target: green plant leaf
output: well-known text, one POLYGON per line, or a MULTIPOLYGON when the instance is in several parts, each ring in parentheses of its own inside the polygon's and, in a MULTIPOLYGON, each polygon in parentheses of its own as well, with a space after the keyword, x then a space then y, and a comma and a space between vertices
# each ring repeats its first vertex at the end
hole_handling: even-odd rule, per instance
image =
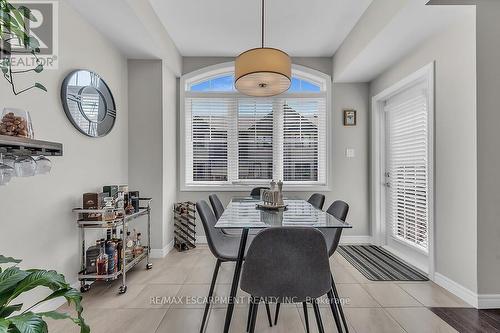
POLYGON ((13 258, 11 257, 6 257, 2 255, 0 255, 0 264, 9 263, 15 263, 17 264, 21 262, 23 260, 13 258))
POLYGON ((69 288, 69 285, 67 284, 63 275, 59 274, 55 271, 37 270, 28 270, 29 275, 19 282, 15 289, 9 298, 9 302, 14 299, 21 294, 37 287, 42 286, 47 287, 54 291, 60 289, 64 289, 69 288))
POLYGON ((1 318, 0 319, 0 333, 7 333, 10 325, 10 320, 5 319, 1 318))
POLYGON ((33 22, 37 22, 37 21, 36 17, 32 14, 31 10, 25 6, 19 6, 18 9, 21 14, 26 18, 33 22))
POLYGON ((1 307, 0 308, 0 318, 5 318, 12 314, 12 313, 16 311, 20 311, 23 305, 24 304, 17 304, 9 306, 1 307))
POLYGON ((55 311, 49 311, 51 312, 47 312, 39 313, 37 314, 43 317, 47 317, 56 320, 63 320, 68 319, 72 321, 81 327, 80 333, 90 333, 90 327, 83 322, 84 321, 79 318, 74 318, 72 317, 68 314, 55 311))
POLYGON ((32 49, 36 49, 39 48, 40 45, 38 39, 32 36, 30 36, 25 40, 27 41, 25 45, 26 46, 32 49))
POLYGON ((25 271, 21 270, 17 267, 10 267, 0 273, 0 306, 6 305, 19 282, 23 280, 30 274, 25 271))
POLYGON ((40 73, 42 72, 44 68, 43 65, 40 64, 38 65, 34 68, 34 70, 36 73, 40 73))
POLYGON ((46 87, 39 83, 35 83, 35 87, 44 91, 47 92, 47 91, 46 87))
POLYGON ((14 316, 9 318, 11 322, 17 329, 21 333, 47 333, 48 331, 47 323, 42 319, 42 317, 32 312, 28 312, 18 316, 14 316))

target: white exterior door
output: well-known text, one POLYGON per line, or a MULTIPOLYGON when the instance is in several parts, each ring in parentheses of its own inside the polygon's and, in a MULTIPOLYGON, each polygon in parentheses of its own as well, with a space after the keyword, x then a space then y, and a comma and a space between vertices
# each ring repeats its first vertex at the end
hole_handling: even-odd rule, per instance
POLYGON ((429 174, 430 164, 432 160, 429 139, 429 95, 428 86, 425 82, 416 84, 392 96, 385 101, 383 112, 385 116, 385 213, 385 245, 393 252, 425 272, 429 272, 430 197, 429 174))

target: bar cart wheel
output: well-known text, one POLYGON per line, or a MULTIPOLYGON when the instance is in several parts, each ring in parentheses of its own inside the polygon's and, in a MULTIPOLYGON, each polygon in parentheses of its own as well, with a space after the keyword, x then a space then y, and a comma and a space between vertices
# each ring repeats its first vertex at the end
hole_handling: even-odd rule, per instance
POLYGON ((146 268, 148 270, 149 270, 153 268, 153 264, 151 263, 147 263, 146 268))
POLYGON ((83 284, 80 289, 81 292, 84 293, 90 290, 91 289, 91 285, 87 284, 83 284))
POLYGON ((127 286, 125 285, 121 285, 123 286, 120 286, 119 290, 119 294, 123 294, 126 293, 127 289, 127 286))

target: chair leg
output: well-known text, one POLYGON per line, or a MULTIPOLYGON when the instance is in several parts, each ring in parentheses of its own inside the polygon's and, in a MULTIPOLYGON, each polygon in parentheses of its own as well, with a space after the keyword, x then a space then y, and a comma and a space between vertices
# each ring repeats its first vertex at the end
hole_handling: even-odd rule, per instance
POLYGON ((346 333, 349 333, 349 331, 347 323, 343 310, 340 298, 334 281, 333 274, 331 274, 332 283, 332 287, 335 298, 337 305, 338 310, 340 314, 344 327, 346 333))
POLYGON ((319 333, 324 333, 324 329, 323 325, 319 308, 317 301, 318 300, 313 300, 313 307, 317 323, 319 333))
POLYGON ((280 304, 279 301, 276 305, 275 319, 274 324, 275 325, 277 325, 278 318, 280 309, 280 304))
POLYGON ((341 333, 343 332, 340 318, 338 312, 338 310, 336 300, 332 291, 333 290, 331 290, 327 293, 329 301, 331 310, 334 317, 335 322, 337 329, 338 332, 341 333))
POLYGON ((265 303, 266 309, 269 325, 271 327, 273 326, 271 317, 271 313, 269 303, 266 301, 265 303))
POLYGON ((254 333, 255 329, 256 321, 258 312, 258 308, 260 301, 260 299, 258 298, 252 298, 253 307, 252 308, 252 318, 249 333, 254 333))
POLYGON ((303 306, 304 316, 306 328, 306 332, 308 333, 310 332, 309 327, 309 323, 308 312, 307 303, 305 302, 302 303, 303 306))
POLYGON ((219 259, 218 258, 215 266, 211 284, 207 300, 207 304, 206 304, 202 322, 200 330, 200 333, 203 333, 207 318, 211 303, 217 277, 219 269, 221 264, 221 260, 219 259))
POLYGON ((249 332, 250 328, 251 321, 252 319, 253 308, 253 304, 254 303, 250 302, 248 315, 247 324, 246 332, 249 332))

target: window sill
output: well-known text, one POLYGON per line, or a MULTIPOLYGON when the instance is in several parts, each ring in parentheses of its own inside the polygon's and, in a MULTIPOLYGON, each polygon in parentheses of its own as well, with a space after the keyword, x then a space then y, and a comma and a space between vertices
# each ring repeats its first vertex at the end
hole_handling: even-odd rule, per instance
MULTIPOLYGON (((269 184, 264 184, 240 185, 181 185, 180 191, 183 192, 250 192, 252 188, 262 186, 269 186, 269 184)), ((284 185, 283 190, 285 192, 327 192, 331 190, 328 185, 284 185)))

